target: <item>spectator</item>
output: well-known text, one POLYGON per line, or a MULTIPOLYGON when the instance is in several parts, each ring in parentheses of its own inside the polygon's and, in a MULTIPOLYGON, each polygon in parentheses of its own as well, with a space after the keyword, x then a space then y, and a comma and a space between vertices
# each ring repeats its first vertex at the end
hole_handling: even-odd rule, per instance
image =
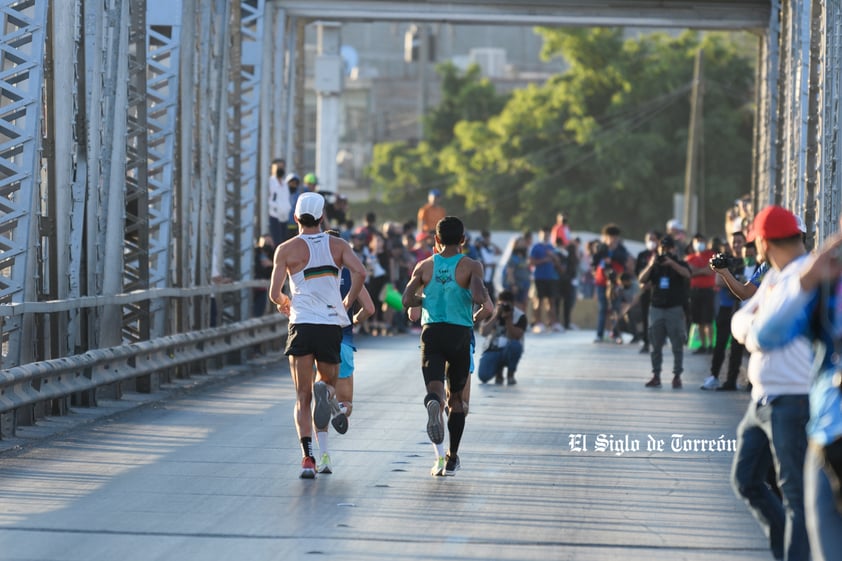
POLYGON ((480 334, 486 338, 478 369, 478 377, 483 384, 494 378, 497 385, 503 384, 503 368, 507 371, 507 385, 516 385, 515 373, 523 351, 523 339, 527 324, 527 317, 522 311, 515 307, 512 293, 505 290, 500 292, 494 314, 480 324, 480 334))
POLYGON ((290 195, 284 179, 285 169, 285 161, 282 159, 277 159, 273 161, 271 174, 269 180, 269 199, 268 204, 269 230, 275 246, 287 239, 286 232, 287 224, 292 207, 290 203, 290 195))
POLYGON ((439 203, 441 196, 441 192, 437 189, 431 189, 428 194, 428 202, 420 208, 417 215, 418 231, 422 232, 435 233, 436 223, 446 216, 446 211, 439 203))
POLYGON ((561 310, 559 312, 563 329, 567 330, 571 329, 572 325, 571 321, 572 311, 577 298, 577 290, 579 267, 579 251, 578 246, 574 241, 565 246, 556 246, 556 252, 560 263, 559 298, 561 310))
POLYGON ((566 247, 570 242, 570 232, 567 220, 563 213, 559 212, 556 217, 556 222, 552 228, 551 237, 551 243, 556 246, 566 247))
POLYGON ((298 226, 295 220, 294 213, 294 209, 299 196, 305 191, 301 184, 299 176, 294 173, 289 173, 285 179, 285 183, 288 187, 290 210, 288 214, 286 225, 285 237, 283 241, 290 239, 298 235, 298 226))
POLYGON ((632 267, 631 259, 620 238, 621 230, 616 224, 606 224, 602 230, 602 240, 593 257, 594 281, 598 302, 598 309, 597 326, 595 343, 600 343, 604 341, 604 334, 609 311, 608 290, 609 284, 615 282, 621 274, 632 267))
POLYGON ((715 305, 715 288, 716 276, 709 263, 714 254, 712 250, 708 249, 706 237, 702 234, 698 233, 693 236, 692 249, 686 260, 691 269, 689 318, 691 324, 696 324, 699 333, 700 347, 693 352, 693 354, 713 354, 713 336, 712 327, 715 305))
POLYGON ((842 354, 842 316, 842 280, 839 257, 842 246, 842 235, 836 234, 828 240, 815 258, 808 258, 807 267, 798 275, 790 275, 777 285, 772 296, 758 312, 747 338, 749 346, 755 341, 760 350, 775 349, 789 345, 792 341, 805 340, 813 344, 815 371, 809 393, 810 418, 807 427, 808 441, 804 471, 804 502, 807 532, 813 561, 837 560, 842 549, 842 393, 840 389, 838 357, 842 354))
POLYGON ((332 223, 340 226, 345 224, 348 219, 348 199, 345 195, 337 194, 329 214, 332 223))
POLYGON ((670 340, 673 356, 673 374, 672 387, 679 390, 682 386, 681 377, 683 370, 683 349, 686 339, 684 311, 684 304, 687 299, 686 280, 690 278, 690 269, 686 262, 678 257, 675 242, 670 236, 664 236, 660 242, 658 255, 653 257, 638 279, 644 283, 651 282, 652 292, 649 323, 650 327, 652 378, 646 383, 646 387, 657 388, 661 387, 662 350, 666 339, 670 340))
POLYGON ((491 298, 495 300, 495 293, 493 280, 499 258, 502 252, 499 247, 491 241, 491 233, 487 230, 483 230, 480 235, 475 241, 475 245, 480 261, 483 265, 485 278, 484 279, 485 284, 491 298))
POLYGON ((701 388, 707 390, 733 391, 737 389, 737 379, 742 362, 744 346, 735 340, 731 340, 726 382, 720 386, 719 379, 720 371, 725 358, 725 352, 731 332, 731 319, 738 306, 738 294, 734 292, 745 284, 745 266, 741 257, 745 239, 743 232, 733 232, 730 237, 729 253, 723 255, 721 260, 711 261, 710 266, 717 274, 716 282, 718 287, 719 307, 716 316, 716 337, 712 359, 710 375, 706 378, 701 388))
POLYGON ((686 232, 684 226, 680 220, 673 218, 666 223, 666 234, 672 237, 675 242, 676 248, 676 254, 683 259, 687 249, 686 232))
POLYGON ((303 179, 303 185, 307 192, 317 192, 319 183, 317 176, 312 172, 306 174, 303 179))
POLYGON ((747 339, 749 332, 758 315, 773 302, 781 302, 777 294, 782 284, 798 285, 809 262, 795 217, 791 212, 778 206, 769 206, 757 215, 752 231, 756 233, 759 255, 772 266, 755 294, 744 306, 734 313, 732 327, 734 339, 747 345, 751 353, 748 370, 752 388, 752 398, 737 431, 737 448, 732 465, 732 484, 735 494, 744 499, 769 538, 773 556, 780 559, 809 561, 810 557, 804 510, 803 473, 807 442, 805 427, 809 417, 808 398, 812 360, 810 344, 806 338, 798 337, 777 348, 762 349, 747 339), (777 472, 777 482, 783 497, 771 492, 766 479, 769 468, 774 465, 777 472))
POLYGON ((535 297, 533 301, 533 333, 541 333, 548 329, 558 333, 563 330, 555 315, 558 308, 558 282, 560 277, 558 271, 558 261, 554 251, 554 247, 549 243, 551 228, 548 226, 541 229, 540 240, 530 249, 529 263, 532 268, 532 277, 535 288, 535 297), (542 311, 546 313, 546 324, 542 323, 542 311))
POLYGON ((581 294, 583 299, 593 299, 595 294, 594 262, 594 258, 601 244, 598 239, 589 241, 584 248, 582 260, 580 262, 580 284, 581 294))
POLYGON ((617 307, 617 315, 614 329, 617 336, 622 332, 633 334, 633 342, 637 342, 642 338, 639 329, 639 325, 641 321, 639 300, 641 292, 637 290, 634 276, 627 272, 623 272, 619 278, 620 283, 617 289, 617 297, 619 304, 617 307))
MULTIPOLYGON (((640 309, 642 324, 642 333, 643 345, 639 352, 642 354, 650 352, 649 329, 649 312, 651 300, 651 283, 640 283, 639 300, 640 309)), ((638 279, 640 275, 654 256, 656 256, 661 237, 660 232, 651 230, 646 234, 645 241, 646 248, 637 255, 634 272, 638 279)))
POLYGON ((531 233, 527 231, 513 241, 513 246, 508 259, 504 265, 502 280, 502 288, 512 293, 514 305, 525 312, 528 300, 531 276, 527 254, 531 243, 531 233))
MULTIPOLYGON (((275 245, 272 235, 265 233, 258 240, 255 249, 254 278, 261 280, 267 280, 271 279, 272 274, 275 245)), ((257 287, 253 289, 253 306, 252 317, 259 317, 265 314, 268 303, 268 287, 257 287)))

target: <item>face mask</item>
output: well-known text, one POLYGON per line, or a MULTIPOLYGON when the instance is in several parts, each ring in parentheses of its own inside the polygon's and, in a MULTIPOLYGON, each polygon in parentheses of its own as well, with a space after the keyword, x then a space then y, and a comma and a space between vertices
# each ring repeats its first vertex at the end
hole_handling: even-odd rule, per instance
POLYGON ((703 243, 695 243, 694 246, 697 252, 701 252, 705 250, 706 249, 706 245, 703 243))
POLYGON ((650 240, 646 242, 646 248, 651 251, 653 251, 657 249, 658 243, 655 241, 650 240))

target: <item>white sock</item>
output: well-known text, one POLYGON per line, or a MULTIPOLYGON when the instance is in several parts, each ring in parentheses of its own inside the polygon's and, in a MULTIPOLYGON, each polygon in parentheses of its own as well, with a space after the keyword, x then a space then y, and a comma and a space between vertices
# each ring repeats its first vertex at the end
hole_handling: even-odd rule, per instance
POLYGON ((445 456, 444 445, 445 447, 444 442, 437 444, 433 444, 436 451, 437 459, 445 456))
POLYGON ((329 453, 328 448, 328 431, 317 431, 316 434, 317 439, 320 452, 320 456, 322 454, 329 453))

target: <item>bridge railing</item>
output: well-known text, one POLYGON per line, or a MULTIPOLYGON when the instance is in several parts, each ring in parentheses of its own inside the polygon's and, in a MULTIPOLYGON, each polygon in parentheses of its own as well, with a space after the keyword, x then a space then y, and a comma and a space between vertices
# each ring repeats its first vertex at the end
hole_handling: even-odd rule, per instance
MULTIPOLYGON (((73 405, 95 406, 99 395, 117 398, 122 394, 123 386, 143 392, 155 391, 160 384, 206 371, 208 359, 220 359, 220 363, 241 363, 246 350, 262 345, 278 347, 287 334, 287 318, 280 314, 272 313, 258 318, 106 348, 92 349, 82 354, 35 362, 0 370, 0 438, 14 435, 17 426, 30 424, 40 417, 64 414, 73 405)), ((34 302, 0 306, 0 319, 19 314, 48 314, 104 305, 119 305, 132 302, 223 294, 266 285, 266 281, 245 281, 219 286, 178 289, 174 288, 144 291, 107 297, 94 297, 52 302, 34 302)))

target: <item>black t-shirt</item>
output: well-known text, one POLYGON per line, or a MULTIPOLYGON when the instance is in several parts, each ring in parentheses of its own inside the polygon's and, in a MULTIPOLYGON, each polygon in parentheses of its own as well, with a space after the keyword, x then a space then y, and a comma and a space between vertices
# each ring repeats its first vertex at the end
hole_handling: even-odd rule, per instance
POLYGON ((636 261, 635 268, 635 275, 639 277, 642 271, 645 269, 649 262, 653 253, 653 250, 644 250, 638 254, 636 261))
MULTIPOLYGON (((688 295, 688 288, 689 284, 686 279, 682 276, 669 265, 665 263, 664 264, 656 263, 652 268, 649 275, 649 281, 652 287, 651 296, 651 306, 658 308, 667 308, 679 306, 683 307, 688 295)), ((679 265, 684 267, 690 273, 691 271, 689 265, 684 260, 674 259, 679 265)))

